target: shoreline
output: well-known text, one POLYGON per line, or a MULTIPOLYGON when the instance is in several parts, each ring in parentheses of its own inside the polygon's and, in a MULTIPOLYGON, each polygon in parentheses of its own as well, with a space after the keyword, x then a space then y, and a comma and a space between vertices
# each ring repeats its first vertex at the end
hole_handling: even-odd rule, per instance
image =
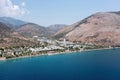
POLYGON ((1 61, 11 60, 16 59, 26 58, 31 57, 44 56, 49 56, 61 54, 68 54, 77 52, 81 52, 92 51, 99 50, 103 50, 116 49, 120 48, 120 47, 116 47, 114 48, 107 48, 93 49, 84 50, 76 51, 69 51, 58 53, 51 53, 41 54, 33 55, 29 55, 17 57, 6 59, 5 57, 1 57, 0 60, 1 61))

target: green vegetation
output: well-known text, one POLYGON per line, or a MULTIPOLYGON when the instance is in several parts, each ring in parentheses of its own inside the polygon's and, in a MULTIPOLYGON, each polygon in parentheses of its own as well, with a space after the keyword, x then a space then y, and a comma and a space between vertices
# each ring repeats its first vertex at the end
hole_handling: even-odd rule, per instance
POLYGON ((84 49, 84 50, 95 49, 108 48, 105 46, 93 45, 95 46, 86 46, 84 49))

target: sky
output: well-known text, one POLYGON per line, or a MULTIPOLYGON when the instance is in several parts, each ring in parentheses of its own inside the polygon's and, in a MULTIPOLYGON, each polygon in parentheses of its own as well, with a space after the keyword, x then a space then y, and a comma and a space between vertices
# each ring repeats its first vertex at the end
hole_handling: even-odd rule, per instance
POLYGON ((43 26, 47 26, 55 24, 65 24, 69 25, 81 20, 97 12, 117 11, 120 11, 120 0, 0 0, 0 16, 3 17, 1 16, 13 17, 24 21, 36 23, 43 26))

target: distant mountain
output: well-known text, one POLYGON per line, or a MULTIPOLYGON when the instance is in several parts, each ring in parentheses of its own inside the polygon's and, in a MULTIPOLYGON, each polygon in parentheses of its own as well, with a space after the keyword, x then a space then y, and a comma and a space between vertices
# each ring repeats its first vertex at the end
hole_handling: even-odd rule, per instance
POLYGON ((60 30, 66 27, 68 25, 62 24, 54 24, 56 25, 51 25, 46 28, 49 29, 50 33, 53 34, 54 34, 60 30))
POLYGON ((120 45, 120 16, 120 12, 100 12, 95 14, 94 14, 84 19, 83 20, 69 26, 61 30, 54 35, 54 37, 58 38, 62 38, 64 37, 69 40, 72 41, 78 41, 84 43, 90 43, 98 45, 103 45, 107 46, 116 45, 120 45))
POLYGON ((0 22, 4 23, 9 27, 13 29, 17 29, 18 28, 22 25, 28 23, 26 22, 16 19, 9 17, 0 17, 0 22))
POLYGON ((48 29, 45 28, 45 27, 37 25, 37 24, 32 23, 28 23, 23 25, 15 31, 19 32, 18 33, 25 37, 29 37, 38 36, 49 36, 50 35, 48 29))
POLYGON ((10 37, 11 33, 11 29, 5 24, 0 22, 0 38, 9 37, 10 37))

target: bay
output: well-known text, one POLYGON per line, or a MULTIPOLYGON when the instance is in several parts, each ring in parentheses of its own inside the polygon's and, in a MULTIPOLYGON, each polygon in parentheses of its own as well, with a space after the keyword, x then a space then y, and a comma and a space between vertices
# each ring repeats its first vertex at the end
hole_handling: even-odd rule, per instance
POLYGON ((112 49, 108 50, 97 50, 93 51, 79 52, 67 54, 54 55, 50 56, 43 56, 31 57, 19 59, 8 60, 4 61, 0 61, 0 80, 120 80, 120 49, 112 49))

